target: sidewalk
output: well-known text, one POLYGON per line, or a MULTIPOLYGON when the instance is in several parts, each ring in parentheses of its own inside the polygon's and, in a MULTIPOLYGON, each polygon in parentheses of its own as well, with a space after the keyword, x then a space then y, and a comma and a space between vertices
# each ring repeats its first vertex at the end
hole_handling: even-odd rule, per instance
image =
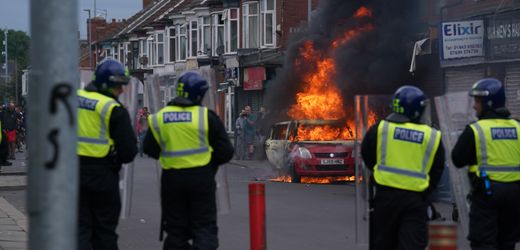
MULTIPOLYGON (((18 210, 5 199, 0 196, 0 250, 19 250, 26 249, 28 225, 26 217, 23 213, 18 210)), ((22 190, 26 188, 26 174, 27 170, 25 158, 25 153, 16 153, 16 160, 9 160, 14 164, 11 166, 2 166, 0 174, 0 191, 15 190, 22 190)))

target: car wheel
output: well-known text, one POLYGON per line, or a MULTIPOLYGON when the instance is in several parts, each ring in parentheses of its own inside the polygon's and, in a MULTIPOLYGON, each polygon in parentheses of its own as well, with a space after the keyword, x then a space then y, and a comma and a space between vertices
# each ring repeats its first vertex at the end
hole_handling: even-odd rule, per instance
POLYGON ((290 168, 290 172, 292 181, 292 183, 301 183, 301 176, 297 174, 294 168, 294 166, 293 164, 290 168))

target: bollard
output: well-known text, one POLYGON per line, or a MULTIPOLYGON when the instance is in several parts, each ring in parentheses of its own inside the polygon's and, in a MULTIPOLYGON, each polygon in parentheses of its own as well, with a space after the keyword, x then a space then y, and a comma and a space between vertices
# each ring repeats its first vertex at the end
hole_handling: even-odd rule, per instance
POLYGON ((429 250, 457 250, 457 224, 453 222, 429 222, 429 250))
POLYGON ((250 221, 250 250, 266 250, 266 237, 265 214, 265 187, 264 183, 249 183, 249 199, 250 221))

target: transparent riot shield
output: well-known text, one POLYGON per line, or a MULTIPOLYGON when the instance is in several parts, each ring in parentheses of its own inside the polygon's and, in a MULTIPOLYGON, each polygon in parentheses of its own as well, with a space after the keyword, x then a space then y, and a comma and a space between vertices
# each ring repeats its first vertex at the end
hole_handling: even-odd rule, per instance
MULTIPOLYGON (((122 205, 121 218, 126 219, 130 214, 131 205, 132 199, 133 183, 134 167, 134 162, 127 164, 123 164, 122 168, 120 171, 120 180, 119 185, 121 197, 122 205)), ((137 100, 139 84, 143 84, 136 78, 132 77, 128 85, 124 86, 124 90, 119 99, 119 100, 127 110, 129 113, 132 124, 135 129, 135 124, 137 111, 138 107, 137 100)))
POLYGON ((456 92, 450 93, 443 96, 435 97, 435 104, 441 130, 443 134, 442 138, 445 149, 447 153, 446 158, 454 197, 457 205, 459 220, 465 235, 468 235, 469 211, 469 203, 466 198, 471 189, 470 183, 467 174, 467 167, 459 169, 455 168, 451 160, 451 152, 459 136, 467 124, 476 120, 472 107, 472 99, 468 96, 467 92, 456 92))
POLYGON ((153 114, 154 113, 158 112, 163 106, 163 96, 161 95, 161 91, 160 80, 158 75, 154 74, 155 75, 149 75, 145 81, 144 90, 144 106, 148 107, 149 112, 153 114))
POLYGON ((231 208, 229 189, 227 173, 227 169, 226 165, 221 165, 223 166, 220 166, 218 171, 215 177, 217 188, 216 187, 216 192, 217 210, 219 214, 227 214, 230 212, 231 208))
POLYGON ((373 196, 373 190, 370 183, 371 171, 365 166, 361 156, 361 145, 363 137, 367 130, 379 120, 387 116, 390 112, 389 108, 391 101, 391 96, 368 96, 364 95, 355 97, 356 129, 355 152, 355 193, 356 193, 355 208, 356 245, 368 248, 369 240, 369 222, 371 207, 370 202, 373 196))
MULTIPOLYGON (((145 80, 143 97, 144 101, 144 106, 148 107, 149 113, 153 114, 157 113, 163 106, 162 101, 163 97, 160 90, 160 80, 158 75, 154 74, 155 75, 148 75, 145 80)), ((160 194, 160 182, 161 178, 160 178, 162 171, 162 167, 157 160, 155 164, 156 167, 157 181, 159 189, 160 194)))

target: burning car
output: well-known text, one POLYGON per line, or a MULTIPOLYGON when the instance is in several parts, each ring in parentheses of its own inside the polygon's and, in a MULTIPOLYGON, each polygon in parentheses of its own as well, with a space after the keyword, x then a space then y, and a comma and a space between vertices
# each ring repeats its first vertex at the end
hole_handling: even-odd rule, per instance
POLYGON ((283 174, 289 174, 293 183, 299 183, 302 177, 313 177, 354 176, 354 160, 353 156, 354 140, 353 142, 354 133, 350 127, 345 122, 334 120, 296 120, 277 123, 273 125, 265 144, 266 155, 270 163, 283 174))

